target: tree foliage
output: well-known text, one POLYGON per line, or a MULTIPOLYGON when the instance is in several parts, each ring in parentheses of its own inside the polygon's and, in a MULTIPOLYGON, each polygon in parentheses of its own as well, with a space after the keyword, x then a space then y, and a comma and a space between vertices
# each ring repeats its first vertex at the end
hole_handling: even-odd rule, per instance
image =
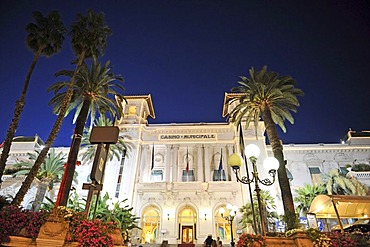
POLYGON ((323 181, 325 185, 326 191, 328 195, 355 195, 364 196, 368 194, 369 190, 369 188, 365 185, 360 182, 355 178, 348 178, 341 174, 339 170, 337 169, 331 169, 328 174, 324 174, 323 177, 323 181))
POLYGON ((274 156, 279 162, 278 177, 288 229, 292 229, 296 227, 296 217, 294 207, 293 199, 285 165, 282 142, 278 135, 276 125, 279 125, 281 129, 285 132, 286 130, 284 122, 287 120, 293 124, 294 120, 290 112, 296 112, 299 105, 298 96, 303 96, 303 91, 295 87, 296 81, 290 76, 281 76, 277 73, 272 71, 268 71, 265 65, 260 71, 255 71, 253 67, 249 71, 250 77, 242 76, 239 82, 240 86, 232 88, 232 91, 238 93, 235 97, 230 99, 229 103, 236 103, 235 107, 230 113, 230 119, 238 127, 241 122, 245 122, 245 127, 248 128, 251 123, 254 123, 255 131, 257 138, 257 128, 261 117, 264 122, 267 134, 274 156))
MULTIPOLYGON (((276 207, 275 198, 270 195, 269 191, 261 190, 261 198, 262 206, 265 210, 265 214, 267 222, 270 224, 274 224, 278 218, 278 216, 276 212, 276 207)), ((242 213, 242 217, 239 223, 241 223, 243 228, 248 228, 252 223, 253 225, 253 217, 257 218, 256 219, 257 224, 260 224, 260 216, 258 213, 259 212, 256 193, 254 191, 253 197, 254 207, 254 211, 258 214, 254 216, 253 216, 252 211, 252 204, 250 203, 245 204, 241 209, 240 207, 240 212, 242 213)))
POLYGON ((325 192, 325 187, 322 185, 316 185, 304 184, 303 187, 300 187, 295 190, 296 195, 294 198, 295 204, 296 202, 297 208, 296 206, 297 213, 302 213, 306 214, 309 210, 309 208, 314 198, 318 195, 324 194, 325 192))
MULTIPOLYGON (((40 180, 35 198, 32 207, 32 211, 38 211, 45 196, 46 190, 52 190, 55 182, 60 182, 64 171, 64 166, 66 158, 64 154, 60 151, 57 155, 55 152, 55 149, 50 149, 50 151, 46 157, 39 170, 36 176, 36 178, 40 180)), ((18 171, 13 174, 13 176, 21 176, 28 175, 33 165, 39 154, 37 150, 36 153, 28 153, 28 159, 17 162, 13 167, 18 171)))
POLYGON ((17 130, 21 114, 25 104, 25 99, 32 73, 41 55, 48 57, 59 52, 63 43, 66 30, 58 12, 56 11, 51 11, 47 16, 43 16, 41 12, 35 11, 33 15, 35 22, 30 23, 25 27, 28 34, 26 38, 26 45, 34 54, 34 58, 27 73, 22 92, 20 97, 16 102, 13 118, 8 130, 0 159, 0 184, 2 181, 2 177, 6 164, 6 162, 9 156, 10 149, 16 130, 17 130))

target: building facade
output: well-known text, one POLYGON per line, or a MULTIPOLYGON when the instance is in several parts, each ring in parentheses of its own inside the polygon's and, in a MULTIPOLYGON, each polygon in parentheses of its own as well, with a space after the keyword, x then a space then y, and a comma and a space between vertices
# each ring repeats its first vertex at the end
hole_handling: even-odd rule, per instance
MULTIPOLYGON (((248 231, 252 229, 242 229, 239 221, 241 216, 238 212, 232 224, 221 216, 220 210, 230 204, 240 208, 249 202, 249 187, 238 182, 232 170, 227 164, 231 154, 240 152, 239 135, 234 123, 154 124, 148 124, 148 118, 155 118, 153 103, 150 95, 126 96, 127 102, 122 102, 124 111, 118 125, 121 135, 127 142, 129 149, 120 159, 115 158, 107 163, 102 194, 109 193, 111 198, 126 199, 128 204, 134 208, 134 214, 140 217, 139 224, 141 230, 134 230, 131 237, 134 243, 160 243, 166 239, 170 244, 181 243, 202 243, 209 233, 227 243, 231 241, 231 229, 235 238, 240 231, 248 231)), ((320 182, 320 175, 326 173, 331 169, 344 169, 355 162, 370 163, 370 138, 365 136, 348 136, 345 142, 336 144, 295 144, 284 145, 284 153, 291 180, 291 191, 306 184, 313 184, 320 182)), ((246 144, 256 144, 262 151, 257 161, 258 171, 261 178, 269 177, 268 172, 263 170, 262 165, 264 159, 272 155, 271 147, 266 144, 263 121, 257 127, 257 139, 253 125, 242 133, 246 144)), ((79 182, 74 186, 80 195, 86 196, 87 191, 82 189, 82 184, 88 182, 93 162, 86 162, 77 168, 79 182)), ((268 190, 276 200, 278 214, 283 214, 283 207, 277 180, 272 186, 260 186, 264 190, 268 190)), ((19 185, 11 184, 11 178, 5 177, 0 194, 12 194, 19 185)), ((13 143, 9 165, 15 162, 15 157, 38 148, 34 146, 19 150, 13 143)), ((225 117, 234 106, 226 104, 227 98, 235 95, 226 93, 223 113, 225 117)), ((32 190, 24 202, 25 207, 32 201, 32 190)), ((364 173, 361 178, 363 182, 369 182, 369 175, 364 173)), ((67 154, 68 148, 57 148, 67 154)), ((240 172, 245 176, 246 172, 243 167, 240 172)), ((50 193, 50 197, 55 197, 55 193, 50 193)), ((251 172, 251 164, 247 164, 251 172)), ((251 184, 252 191, 255 184, 251 184)))

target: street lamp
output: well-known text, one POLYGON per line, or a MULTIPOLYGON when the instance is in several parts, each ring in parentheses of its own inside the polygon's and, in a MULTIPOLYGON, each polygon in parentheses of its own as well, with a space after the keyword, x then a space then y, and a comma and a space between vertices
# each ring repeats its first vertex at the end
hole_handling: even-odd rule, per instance
POLYGON ((255 190, 258 204, 260 220, 262 235, 266 235, 265 225, 263 216, 264 212, 262 204, 259 183, 260 183, 266 186, 270 186, 275 182, 275 178, 276 172, 279 166, 279 163, 277 159, 273 157, 266 158, 263 164, 264 169, 268 171, 269 175, 272 177, 272 181, 267 178, 261 180, 258 175, 257 167, 256 165, 257 159, 260 153, 260 150, 257 145, 253 144, 249 144, 245 149, 245 154, 247 158, 251 161, 253 168, 252 175, 251 179, 244 176, 240 178, 239 172, 240 174, 240 168, 243 163, 243 159, 240 155, 235 153, 230 156, 228 161, 228 165, 231 166, 236 176, 237 181, 246 184, 251 184, 253 181, 255 184, 255 190))
POLYGON ((226 208, 229 210, 229 214, 228 216, 224 216, 225 210, 224 208, 220 208, 219 211, 220 214, 222 218, 228 221, 230 225, 231 238, 231 242, 230 243, 231 247, 234 247, 235 245, 234 239, 233 236, 233 221, 235 217, 237 212, 237 207, 235 206, 230 205, 232 204, 227 204, 226 208))

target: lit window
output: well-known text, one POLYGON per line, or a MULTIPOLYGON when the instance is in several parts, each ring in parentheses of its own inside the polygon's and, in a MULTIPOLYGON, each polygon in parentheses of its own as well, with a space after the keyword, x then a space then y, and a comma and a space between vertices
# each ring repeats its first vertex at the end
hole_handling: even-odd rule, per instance
POLYGON ((321 184, 322 181, 321 176, 321 172, 319 167, 309 167, 309 169, 311 176, 313 184, 321 184))
POLYGON ((158 208, 157 208, 153 206, 147 208, 144 212, 142 216, 142 227, 141 225, 142 231, 142 236, 140 243, 155 243, 155 240, 159 237, 160 221, 160 216, 158 208))
POLYGON ((151 173, 151 181, 155 182, 159 182, 163 181, 163 171, 161 170, 152 170, 151 173))
POLYGON ((222 170, 218 171, 220 170, 214 170, 213 175, 213 181, 226 181, 226 177, 225 172, 222 168, 222 170))
POLYGON ((195 181, 194 172, 193 170, 188 170, 188 172, 185 170, 183 170, 182 173, 182 182, 188 182, 195 181))

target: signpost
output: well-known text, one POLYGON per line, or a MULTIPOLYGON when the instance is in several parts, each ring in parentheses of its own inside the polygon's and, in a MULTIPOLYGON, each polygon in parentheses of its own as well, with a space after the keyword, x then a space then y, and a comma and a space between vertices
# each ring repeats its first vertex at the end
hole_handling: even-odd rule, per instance
POLYGON ((94 127, 91 132, 90 139, 90 144, 98 144, 94 159, 93 165, 90 176, 91 180, 91 183, 84 183, 82 189, 89 190, 87 199, 84 214, 88 216, 93 195, 96 194, 97 196, 96 204, 94 210, 94 217, 100 191, 102 190, 103 184, 105 166, 109 150, 109 145, 117 143, 119 134, 119 128, 115 126, 108 126, 106 127, 94 127))

